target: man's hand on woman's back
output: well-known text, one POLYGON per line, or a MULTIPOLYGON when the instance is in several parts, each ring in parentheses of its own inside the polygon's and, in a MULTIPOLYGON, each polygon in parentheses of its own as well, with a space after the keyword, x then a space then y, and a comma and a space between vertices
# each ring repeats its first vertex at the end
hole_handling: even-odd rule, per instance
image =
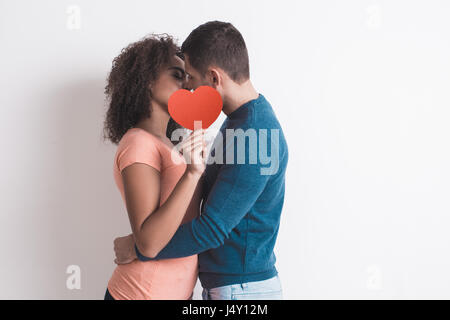
POLYGON ((135 243, 134 238, 132 233, 127 236, 119 237, 114 240, 114 249, 116 257, 114 261, 118 265, 122 264, 126 264, 130 263, 136 259, 137 259, 136 253, 134 247, 135 243))

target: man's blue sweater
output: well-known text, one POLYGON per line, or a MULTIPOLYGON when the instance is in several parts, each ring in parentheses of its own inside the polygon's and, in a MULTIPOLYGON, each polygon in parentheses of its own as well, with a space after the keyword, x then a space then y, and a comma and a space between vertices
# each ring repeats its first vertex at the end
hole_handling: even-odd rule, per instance
POLYGON ((180 226, 167 246, 154 259, 143 256, 135 246, 139 260, 143 261, 176 258, 199 254, 199 277, 204 289, 248 282, 266 280, 278 274, 275 265, 276 259, 273 251, 278 232, 285 191, 285 173, 288 160, 288 148, 280 125, 269 102, 260 94, 258 98, 246 103, 228 115, 215 139, 204 175, 202 214, 191 221, 180 226))

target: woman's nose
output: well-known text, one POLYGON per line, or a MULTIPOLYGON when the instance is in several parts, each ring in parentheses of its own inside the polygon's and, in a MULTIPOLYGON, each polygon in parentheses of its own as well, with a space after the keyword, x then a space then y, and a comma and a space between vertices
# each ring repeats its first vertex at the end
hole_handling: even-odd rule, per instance
POLYGON ((183 82, 183 89, 190 90, 192 89, 190 83, 188 76, 186 74, 186 76, 183 82))
POLYGON ((190 91, 192 89, 188 82, 184 82, 183 85, 183 89, 189 90, 190 91))

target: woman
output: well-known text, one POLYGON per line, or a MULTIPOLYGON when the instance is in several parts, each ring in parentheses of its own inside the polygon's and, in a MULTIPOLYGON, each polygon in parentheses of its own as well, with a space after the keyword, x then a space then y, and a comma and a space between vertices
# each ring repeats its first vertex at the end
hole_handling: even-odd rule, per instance
MULTIPOLYGON (((200 196, 200 178, 205 168, 205 146, 202 130, 197 130, 181 143, 182 156, 178 151, 173 152, 173 144, 166 134, 170 117, 168 111, 168 98, 177 90, 183 88, 185 77, 183 60, 177 55, 178 49, 169 35, 150 36, 128 46, 114 59, 105 92, 109 100, 109 107, 105 121, 105 138, 118 145, 114 163, 114 177, 118 188, 126 205, 135 243, 139 250, 147 255, 151 255, 157 248, 165 247, 175 232, 165 230, 165 221, 177 219, 177 212, 186 212, 181 224, 189 221, 199 214, 200 196), (191 159, 192 164, 187 165, 185 159, 188 155, 191 159)), ((190 299, 197 279, 198 268, 196 255, 183 258, 143 262, 138 260, 116 267, 108 283, 105 299, 190 299)))

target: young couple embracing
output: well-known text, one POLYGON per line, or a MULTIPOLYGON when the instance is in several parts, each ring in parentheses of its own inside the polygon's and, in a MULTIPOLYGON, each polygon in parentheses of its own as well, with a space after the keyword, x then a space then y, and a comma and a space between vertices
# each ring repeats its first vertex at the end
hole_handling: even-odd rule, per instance
MULTIPOLYGON (((275 264, 274 247, 278 233, 285 192, 285 175, 288 158, 288 149, 281 127, 269 102, 254 87, 250 79, 248 52, 242 35, 231 23, 212 21, 201 25, 191 32, 180 48, 169 35, 152 35, 129 45, 114 60, 105 91, 109 104, 105 122, 105 137, 118 145, 114 161, 114 178, 127 209, 132 234, 114 239, 115 261, 117 265, 107 285, 105 299, 181 300, 191 298, 198 277, 203 287, 203 300, 282 299, 282 287, 275 264), (232 153, 232 158, 243 157, 246 161, 207 161, 218 149, 207 155, 203 129, 195 130, 177 145, 177 159, 173 156, 174 142, 170 139, 172 130, 176 127, 168 112, 168 98, 179 89, 194 90, 201 86, 211 86, 221 95, 226 118, 214 142, 215 146, 220 145, 224 155, 232 153), (271 159, 277 159, 276 170, 264 171, 266 165, 256 153, 256 161, 249 161, 255 154, 252 141, 243 142, 244 148, 225 139, 228 130, 253 131, 258 141, 262 138, 269 141, 271 159)), ((234 135, 232 142, 239 139, 234 135)))

